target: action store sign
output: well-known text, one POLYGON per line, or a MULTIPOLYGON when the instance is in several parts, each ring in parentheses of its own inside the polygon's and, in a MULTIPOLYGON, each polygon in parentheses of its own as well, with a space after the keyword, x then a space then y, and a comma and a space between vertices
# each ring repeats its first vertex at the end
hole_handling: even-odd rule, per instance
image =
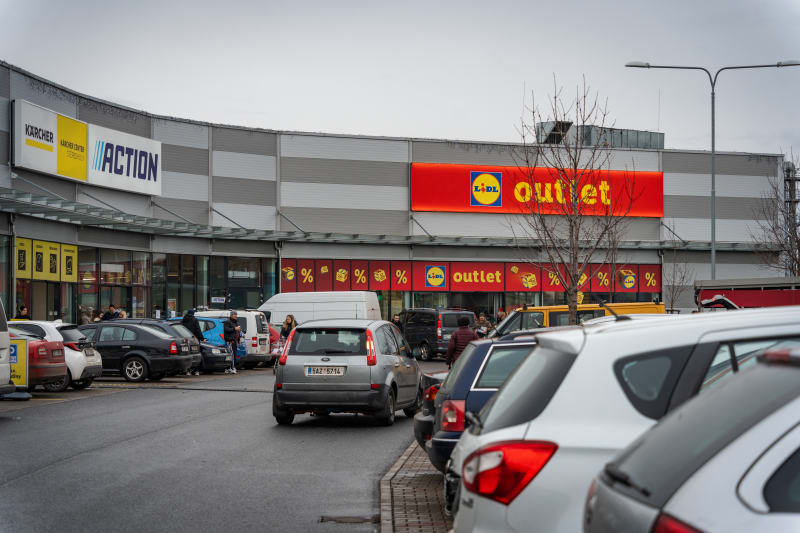
POLYGON ((89 146, 90 152, 88 176, 88 183, 99 186, 126 190, 137 193, 157 196, 161 196, 161 142, 97 126, 89 125, 89 146))

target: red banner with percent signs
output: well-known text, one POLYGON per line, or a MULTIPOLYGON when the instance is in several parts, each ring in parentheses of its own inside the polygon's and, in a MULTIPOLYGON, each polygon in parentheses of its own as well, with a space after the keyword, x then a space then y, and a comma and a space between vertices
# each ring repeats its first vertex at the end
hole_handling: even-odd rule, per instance
POLYGON ((353 260, 351 263, 351 290, 356 291, 364 291, 368 290, 369 284, 368 285, 369 262, 365 260, 353 260))
POLYGON ((318 260, 315 262, 316 268, 316 291, 333 291, 333 272, 332 274, 333 266, 333 262, 330 260, 318 260))
POLYGON ((297 292, 297 278, 296 280, 297 272, 297 261, 294 259, 283 259, 281 262, 281 292, 297 292))
POLYGON ((638 292, 639 282, 638 265, 634 264, 625 264, 623 265, 616 265, 614 280, 613 279, 615 292, 622 292, 633 293, 638 292))
POLYGON ((652 264, 643 264, 639 266, 640 283, 639 288, 639 292, 654 293, 661 292, 661 269, 660 265, 652 264))
POLYGON ((390 290, 391 284, 391 267, 389 261, 369 261, 369 290, 374 291, 381 291, 390 290))
POLYGON ((538 264, 524 263, 505 263, 505 281, 506 291, 513 292, 539 292, 542 288, 542 273, 541 268, 538 264))
POLYGON ((314 260, 310 259, 297 259, 297 288, 298 292, 311 292, 315 291, 315 269, 314 260))
POLYGON ((350 260, 335 260, 333 269, 334 283, 334 291, 349 291, 351 282, 350 275, 350 260))
MULTIPOLYGON (((511 166, 496 166, 430 163, 412 163, 411 211, 454 212, 484 212, 514 214, 528 212, 537 205, 543 214, 561 214, 570 197, 569 187, 560 179, 556 169, 539 167, 530 169, 511 166)), ((597 170, 586 171, 579 178, 577 195, 583 202, 579 212, 589 215, 611 215, 638 217, 663 217, 663 173, 647 171, 597 170)))
POLYGON ((564 292, 565 290, 557 274, 557 271, 561 273, 562 277, 564 276, 564 270, 563 265, 557 265, 558 271, 553 265, 547 264, 542 264, 542 290, 546 292, 564 292))
POLYGON ((395 291, 412 291, 411 261, 391 261, 391 289, 395 291))
POLYGON ((612 279, 610 265, 592 265, 592 272, 590 288, 591 292, 612 292, 612 279))

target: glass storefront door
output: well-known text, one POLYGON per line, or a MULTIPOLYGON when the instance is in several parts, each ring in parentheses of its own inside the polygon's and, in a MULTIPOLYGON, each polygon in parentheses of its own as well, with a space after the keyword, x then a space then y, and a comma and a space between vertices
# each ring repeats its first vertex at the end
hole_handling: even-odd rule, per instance
POLYGON ((100 308, 101 314, 108 311, 108 306, 112 304, 116 306, 120 311, 125 310, 128 316, 131 317, 133 309, 132 304, 131 291, 131 287, 115 286, 102 286, 100 290, 100 308))
POLYGON ((494 321, 496 316, 502 305, 502 293, 486 292, 454 292, 450 294, 448 305, 450 307, 460 308, 473 311, 477 317, 482 313, 490 320, 494 321))

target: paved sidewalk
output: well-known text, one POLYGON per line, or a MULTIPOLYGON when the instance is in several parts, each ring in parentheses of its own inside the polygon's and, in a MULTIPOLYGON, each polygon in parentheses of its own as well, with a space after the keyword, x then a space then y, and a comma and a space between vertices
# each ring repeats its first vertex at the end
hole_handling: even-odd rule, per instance
POLYGON ((424 450, 414 440, 381 481, 381 533, 445 533, 452 528, 452 520, 445 516, 443 509, 443 476, 431 464, 424 450))

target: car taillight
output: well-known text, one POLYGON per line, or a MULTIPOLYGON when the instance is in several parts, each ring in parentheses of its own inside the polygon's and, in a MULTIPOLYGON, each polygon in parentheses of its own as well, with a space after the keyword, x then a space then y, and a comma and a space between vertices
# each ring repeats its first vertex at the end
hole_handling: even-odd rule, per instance
POLYGON ((176 342, 171 342, 169 349, 169 353, 175 355, 175 354, 179 354, 179 350, 176 342))
POLYGON ((48 352, 46 347, 44 346, 40 346, 37 351, 38 356, 46 356, 48 352))
POLYGON ((368 353, 367 356, 367 366, 373 366, 377 365, 377 359, 373 337, 371 330, 366 330, 366 345, 368 353))
POLYGON ((442 431, 464 431, 465 427, 465 400, 446 400, 442 407, 442 431))
POLYGON ((279 365, 285 365, 287 361, 289 347, 295 333, 296 329, 293 329, 290 333, 287 339, 285 344, 281 355, 279 359, 279 365))
POLYGON ((651 533, 702 533, 701 531, 686 524, 666 514, 661 513, 659 516, 653 528, 651 533))
POLYGON ((440 314, 438 315, 437 324, 437 337, 438 339, 442 339, 442 315, 440 314))
POLYGON ((253 336, 251 340, 252 342, 252 347, 257 348, 258 346, 258 338, 257 336, 253 336))
POLYGON ((424 401, 434 401, 439 390, 441 384, 436 384, 429 387, 425 390, 424 397, 424 401))
POLYGON ((533 441, 509 441, 486 446, 471 454, 464 463, 462 477, 466 490, 506 505, 510 504, 542 469, 557 450, 556 443, 533 441))

